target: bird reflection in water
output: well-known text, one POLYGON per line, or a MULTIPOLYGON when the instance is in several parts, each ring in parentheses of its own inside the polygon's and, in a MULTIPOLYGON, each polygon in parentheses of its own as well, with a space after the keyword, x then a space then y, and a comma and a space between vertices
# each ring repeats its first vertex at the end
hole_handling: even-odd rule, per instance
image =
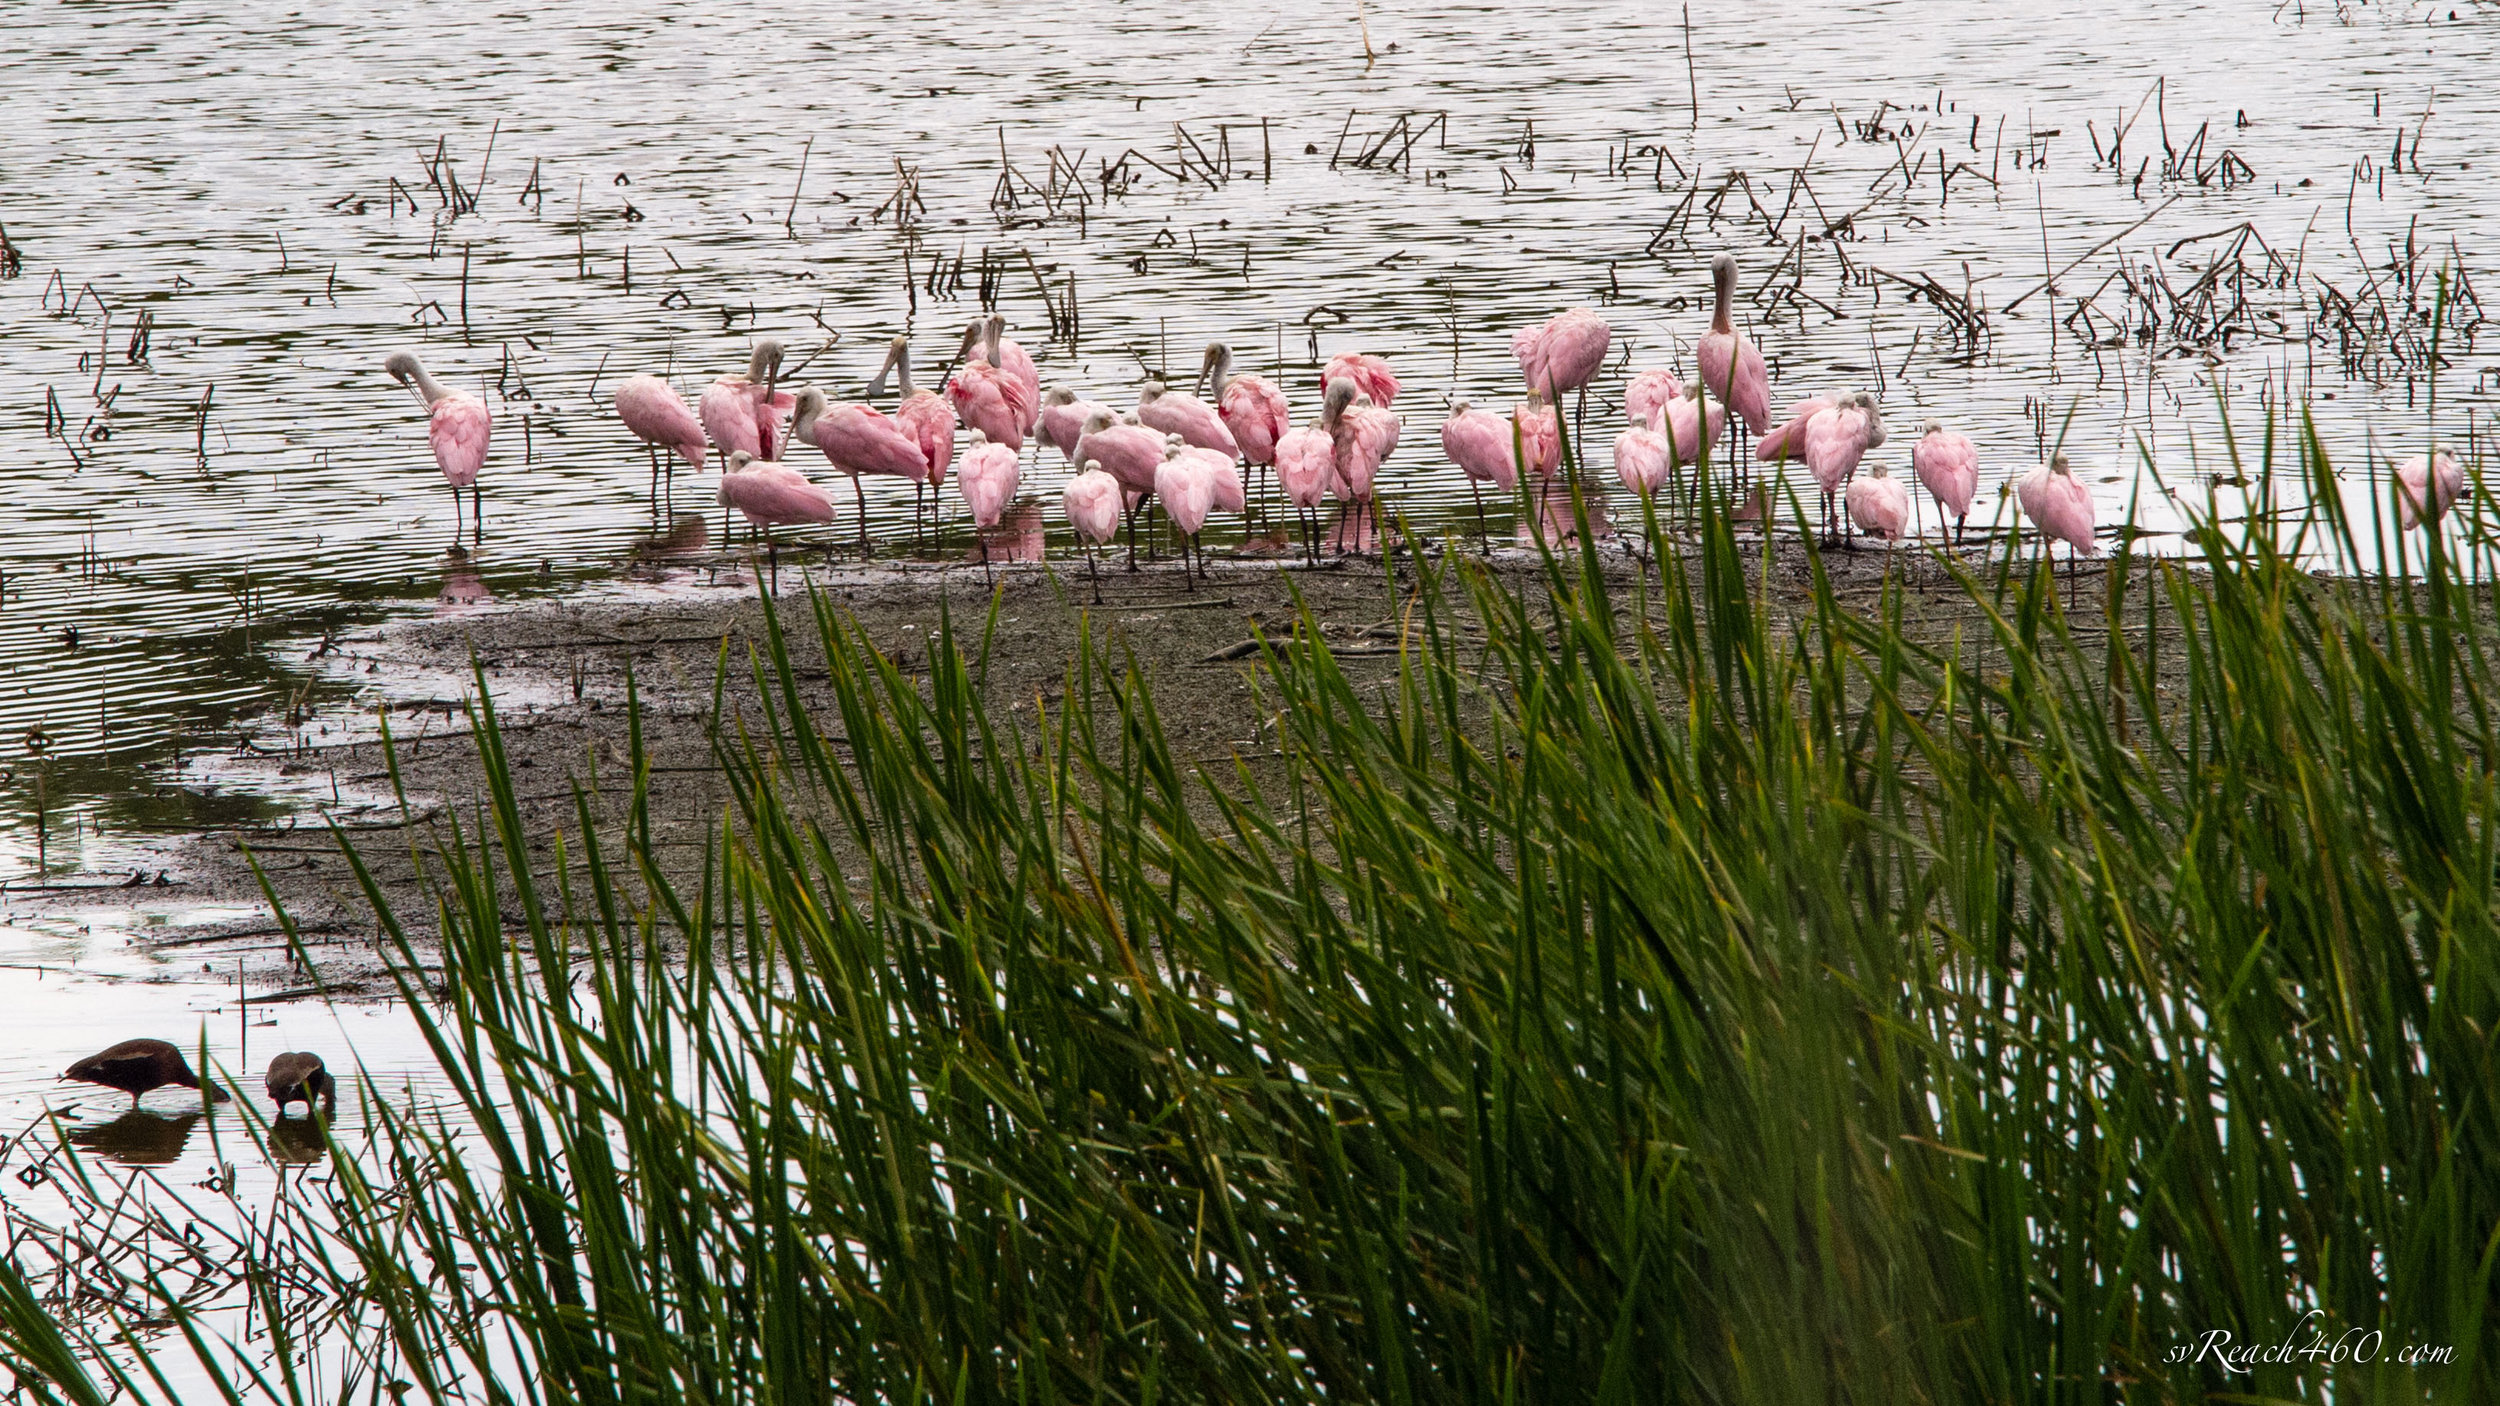
POLYGON ((493 597, 467 557, 447 561, 438 598, 438 614, 455 612, 492 601, 493 597))
POLYGON ((279 1117, 269 1124, 268 1151, 277 1163, 288 1166, 309 1166, 319 1164, 326 1155, 325 1118, 308 1114, 301 1117, 279 1117))
POLYGON ((170 1114, 135 1107, 111 1120, 71 1130, 69 1140, 73 1145, 110 1161, 130 1166, 162 1166, 179 1159, 194 1128, 205 1115, 197 1108, 170 1114))
POLYGON ((1037 500, 1024 500, 1007 505, 995 527, 976 529, 979 540, 968 550, 964 559, 972 563, 983 562, 983 543, 987 548, 986 561, 993 563, 1041 561, 1044 555, 1044 522, 1042 504, 1037 500))
POLYGON ((635 540, 630 550, 636 558, 665 558, 698 555, 708 550, 710 545, 707 519, 700 514, 678 514, 665 532, 635 540))

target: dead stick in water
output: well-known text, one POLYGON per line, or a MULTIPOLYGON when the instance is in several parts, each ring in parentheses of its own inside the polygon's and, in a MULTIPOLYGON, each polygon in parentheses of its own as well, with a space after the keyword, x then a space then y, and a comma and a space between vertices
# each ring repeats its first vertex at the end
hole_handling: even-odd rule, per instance
MULTIPOLYGON (((801 194, 810 154, 812 153, 812 135, 803 146, 801 164, 785 216, 785 232, 790 238, 795 239, 795 208, 801 194)), ((1003 151, 1003 130, 1002 126, 1002 147, 1003 151)))
POLYGON ((2062 277, 2081 263, 2149 223, 2180 198, 2175 194, 2133 224, 2101 241, 2062 268, 2058 269, 2041 284, 2026 291, 2004 306, 2002 311, 2009 314, 2028 298, 2049 288, 2056 277, 2062 277))

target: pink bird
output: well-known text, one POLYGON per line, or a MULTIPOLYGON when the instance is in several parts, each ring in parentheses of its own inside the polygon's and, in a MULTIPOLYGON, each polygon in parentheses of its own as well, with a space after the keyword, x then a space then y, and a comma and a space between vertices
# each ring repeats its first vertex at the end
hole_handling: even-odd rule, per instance
POLYGON ((1185 453, 1193 457, 1207 473, 1213 510, 1238 516, 1246 514, 1247 496, 1238 466, 1234 460, 1218 451, 1192 446, 1185 453))
POLYGON ((2411 457, 2396 469, 2395 477, 2398 488, 2398 514, 2401 528, 2409 529, 2426 520, 2434 525, 2440 521, 2463 492, 2465 475, 2457 462, 2446 451, 2438 451, 2429 456, 2427 469, 2424 456, 2411 457))
POLYGON ((979 319, 967 327, 959 365, 946 383, 945 394, 963 423, 982 433, 990 442, 1020 452, 1026 432, 1039 419, 1038 410, 1021 379, 995 364, 1000 353, 992 320, 979 319))
POLYGON ((1801 457, 1821 488, 1829 518, 1836 505, 1841 483, 1854 472, 1866 452, 1884 443, 1885 435, 1875 397, 1862 391, 1841 398, 1835 405, 1814 415, 1806 426, 1801 457))
POLYGON ((1775 462, 1785 458, 1799 458, 1802 454, 1805 429, 1815 415, 1831 408, 1838 402, 1839 395, 1832 394, 1809 397, 1795 402, 1788 408, 1781 424, 1758 440, 1754 449, 1755 459, 1765 462, 1775 462))
POLYGON ((1630 380, 1625 393, 1625 410, 1632 425, 1644 427, 1650 425, 1657 412, 1669 402, 1684 395, 1684 386, 1671 370, 1652 369, 1639 372, 1630 380))
POLYGON ((491 413, 481 399, 444 388, 432 378, 415 355, 401 351, 385 359, 384 368, 400 385, 413 386, 429 408, 428 441, 439 469, 452 490, 455 502, 455 554, 460 550, 459 521, 459 489, 470 488, 473 519, 472 541, 482 539, 482 505, 476 483, 486 457, 491 431, 491 413))
POLYGON ((1707 395, 1731 408, 1755 434, 1762 434, 1768 426, 1768 373, 1760 353, 1749 340, 1735 330, 1731 317, 1731 304, 1738 274, 1733 256, 1723 253, 1715 257, 1712 265, 1715 299, 1711 328, 1696 345, 1696 360, 1707 395))
POLYGON ((1071 467, 1076 463, 1075 451, 1086 421, 1097 411, 1111 413, 1109 407, 1097 402, 1078 398, 1073 391, 1054 386, 1044 397, 1039 419, 1041 438, 1060 450, 1071 467))
POLYGON ((1184 575, 1194 591, 1195 575, 1204 575, 1203 554, 1198 554, 1198 570, 1193 575, 1188 561, 1212 506, 1212 488, 1205 463, 1192 454, 1180 435, 1174 434, 1166 437, 1165 457, 1157 466, 1154 492, 1182 540, 1184 575))
POLYGON ((1592 309, 1581 307, 1566 310, 1540 325, 1522 329, 1512 337, 1511 350, 1520 364, 1527 390, 1544 392, 1558 401, 1562 393, 1584 389, 1600 370, 1611 344, 1611 330, 1606 320, 1592 309))
POLYGON ((1879 463, 1870 467, 1866 475, 1853 480, 1846 491, 1846 511, 1857 528, 1889 541, 1897 541, 1903 534, 1909 518, 1909 497, 1904 484, 1890 477, 1885 466, 1879 463))
POLYGON ((1559 468, 1561 453, 1558 421, 1555 408, 1546 403, 1541 392, 1530 392, 1525 400, 1513 410, 1511 421, 1517 432, 1516 450, 1520 467, 1541 481, 1548 481, 1559 468))
POLYGON ((2096 554, 2094 505, 2089 489, 2073 477, 2067 456, 2056 452, 2049 462, 2036 466, 2018 481, 2015 489, 2018 508, 2042 533, 2042 553, 2045 558, 2053 541, 2065 541, 2070 547, 2070 592, 2072 556, 2096 554))
POLYGON ((1514 490, 1517 482, 1517 461, 1514 455, 1509 424, 1491 412, 1474 409, 1468 401, 1455 401, 1440 433, 1445 456, 1467 476, 1475 499, 1481 542, 1489 551, 1489 535, 1481 495, 1482 484, 1490 481, 1506 494, 1514 490))
POLYGON ((1118 480, 1089 460, 1082 471, 1071 478, 1063 491, 1063 506, 1072 526, 1086 550, 1096 604, 1100 603, 1097 552, 1117 535, 1123 514, 1122 491, 1118 480))
POLYGON ((1276 441, 1290 428, 1289 411, 1285 394, 1265 377, 1233 371, 1233 355, 1227 345, 1217 341, 1206 348, 1198 385, 1202 390, 1211 386, 1217 410, 1233 438, 1242 460, 1253 466, 1274 464, 1276 441))
POLYGON ((1965 435, 1945 430, 1939 421, 1926 421, 1921 438, 1912 448, 1912 465, 1917 478, 1938 504, 1942 515, 1954 518, 1954 539, 1958 545, 1977 486, 1977 457, 1974 445, 1965 435))
POLYGON ((1021 428, 1024 435, 1031 435, 1039 421, 1041 388, 1037 367, 1031 356, 1017 343, 1006 337, 1007 321, 1003 315, 993 312, 987 320, 987 343, 990 349, 989 360, 1017 381, 1023 389, 1016 402, 1023 409, 1024 421, 1021 428))
POLYGON ((1676 466, 1701 465, 1709 449, 1717 444, 1723 433, 1726 415, 1725 408, 1714 401, 1705 405, 1703 389, 1696 384, 1662 406, 1649 428, 1667 436, 1676 466))
MULTIPOLYGON (((1163 460, 1164 438, 1141 426, 1121 423, 1108 408, 1099 409, 1086 420, 1075 451, 1076 462, 1092 464, 1109 473, 1138 504, 1155 492, 1157 471, 1163 460)), ((1129 569, 1135 570, 1135 506, 1129 510, 1129 569)))
POLYGON ((780 462, 757 460, 746 450, 733 450, 729 455, 716 497, 725 512, 734 509, 766 537, 775 589, 777 585, 777 546, 770 533, 771 526, 833 522, 835 513, 829 496, 802 473, 780 462))
POLYGON ((1644 498, 1650 498, 1671 481, 1676 460, 1672 444, 1664 434, 1648 428, 1636 428, 1620 433, 1613 446, 1614 462, 1618 476, 1626 488, 1644 498))
POLYGON ((1400 390, 1400 383, 1383 358, 1360 353, 1346 352, 1335 355, 1326 365, 1321 380, 1323 394, 1329 385, 1340 378, 1352 381, 1357 391, 1377 407, 1385 409, 1391 406, 1400 390))
POLYGON ((752 351, 747 376, 721 376, 703 391, 698 403, 698 415, 705 430, 724 455, 742 450, 765 462, 777 461, 786 442, 782 432, 783 423, 794 407, 794 397, 773 389, 785 351, 777 338, 759 338, 752 351))
POLYGON ((1145 427, 1163 435, 1178 435, 1189 445, 1219 451, 1228 458, 1238 457, 1239 447, 1216 410, 1191 393, 1170 391, 1161 381, 1149 380, 1142 389, 1136 416, 1145 427))
POLYGON ((1362 400, 1352 380, 1331 381, 1323 410, 1323 423, 1331 432, 1334 450, 1335 480, 1332 490, 1360 514, 1373 504, 1378 471, 1397 445, 1401 423, 1394 414, 1362 400))
POLYGON ((652 489, 656 504, 661 476, 661 450, 671 451, 697 471, 703 467, 707 448, 705 433, 696 416, 676 390, 663 379, 649 375, 635 375, 621 382, 613 395, 613 405, 622 423, 650 450, 652 489))
POLYGON ((1307 559, 1316 562, 1316 515, 1335 479, 1335 452, 1333 436, 1325 427, 1315 424, 1289 430, 1277 439, 1275 460, 1280 486, 1304 523, 1307 559))
POLYGON ((980 544, 985 574, 988 568, 987 531, 997 525, 1006 506, 1014 499, 1020 478, 1018 449, 1008 444, 988 442, 984 432, 975 428, 958 475, 958 487, 969 508, 980 544))
POLYGON ((872 475, 913 479, 926 472, 926 461, 919 443, 899 423, 865 402, 830 405, 823 391, 810 386, 798 393, 793 438, 815 444, 834 467, 852 477, 859 502, 861 547, 869 547, 861 476, 872 475))
POLYGON ((914 389, 911 378, 908 336, 897 336, 892 340, 886 363, 869 385, 867 393, 872 399, 882 394, 886 377, 890 372, 898 378, 901 399, 893 419, 919 449, 922 471, 912 476, 915 487, 915 524, 917 528, 923 488, 929 491, 934 508, 935 492, 941 487, 952 460, 957 420, 953 408, 941 396, 924 389, 914 389))

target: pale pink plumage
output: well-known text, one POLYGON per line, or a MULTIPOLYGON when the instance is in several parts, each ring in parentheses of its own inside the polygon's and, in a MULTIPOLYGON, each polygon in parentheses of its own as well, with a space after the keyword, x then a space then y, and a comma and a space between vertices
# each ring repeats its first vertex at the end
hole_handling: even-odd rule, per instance
POLYGON ((1016 493, 1020 476, 1018 451, 1010 444, 988 442, 985 437, 972 444, 965 453, 957 476, 958 487, 978 528, 994 527, 1016 493))
POLYGON ((1687 392, 1663 405, 1649 427, 1667 438, 1676 464, 1699 464, 1707 450, 1717 444, 1724 430, 1726 410, 1715 402, 1708 403, 1705 417, 1702 398, 1690 387, 1687 392))
POLYGON ((1728 405, 1756 435, 1764 432, 1768 425, 1768 383, 1766 366, 1758 349, 1733 326, 1730 310, 1736 282, 1736 269, 1733 257, 1722 253, 1713 260, 1715 299, 1711 329, 1696 343, 1696 365, 1707 396, 1728 405))
POLYGON ((1459 401, 1442 427, 1441 434, 1445 456, 1472 480, 1493 483, 1507 493, 1517 484, 1517 461, 1514 457, 1510 424, 1501 417, 1459 401))
POLYGON ((1882 424, 1869 396, 1854 395, 1812 417, 1805 428, 1801 457, 1826 495, 1836 493, 1842 481, 1855 471, 1865 452, 1883 442, 1882 424))
POLYGON ((473 487, 483 466, 491 434, 491 414, 483 401, 463 393, 449 392, 434 401, 429 410, 428 440, 440 472, 454 488, 473 487))
POLYGON ((1097 546, 1109 543, 1117 534, 1124 507, 1120 482, 1102 469, 1097 468, 1081 472, 1070 479, 1063 492, 1063 505, 1072 527, 1083 538, 1097 546))
MULTIPOLYGON (((1126 491, 1141 493, 1154 492, 1156 471, 1163 459, 1164 437, 1142 427, 1115 422, 1086 429, 1075 447, 1075 461, 1081 463, 1092 461, 1118 481, 1126 491)), ((1097 415, 1107 416, 1107 410, 1097 415)))
POLYGON ((2399 466, 2395 474, 2398 487, 2398 514, 2401 526, 2410 529, 2426 519, 2435 525, 2463 493, 2465 473, 2452 456, 2443 450, 2429 456, 2427 467, 2424 456, 2412 457, 2399 466))
POLYGON ((1611 342, 1611 329, 1603 317, 1589 308, 1569 309, 1542 324, 1522 329, 1512 337, 1511 348, 1520 365, 1527 389, 1557 395, 1585 387, 1602 366, 1611 342))
POLYGON ((1029 435, 1039 422, 1041 389, 1037 366, 1031 357, 1020 345, 1004 336, 1004 319, 994 314, 991 319, 999 350, 998 366, 1022 388, 1015 401, 1022 415, 1021 435, 1029 435))
POLYGON ((913 477, 934 487, 942 485, 953 457, 957 420, 953 408, 940 396, 925 390, 915 390, 905 396, 895 415, 896 422, 919 449, 923 471, 913 477))
POLYGON ((743 375, 721 376, 703 391, 698 402, 699 421, 723 455, 743 451, 755 456, 760 462, 777 462, 776 454, 783 446, 782 424, 795 404, 793 395, 776 391, 768 393, 765 386, 743 375))
POLYGON ((1273 464, 1277 441, 1290 427, 1287 401, 1281 390, 1261 376, 1246 374, 1231 378, 1219 392, 1217 407, 1245 462, 1255 465, 1273 464))
POLYGON ((1274 460, 1280 483, 1289 500, 1298 508, 1309 510, 1319 507, 1331 489, 1335 476, 1333 438, 1327 431, 1316 426, 1305 426, 1289 430, 1278 438, 1274 460))
POLYGON ((761 527, 807 523, 830 523, 835 519, 831 497, 800 472, 779 461, 750 460, 732 466, 723 473, 717 495, 721 506, 740 512, 750 524, 761 527))
POLYGON ((1560 467, 1560 437, 1555 408, 1533 395, 1514 409, 1511 420, 1517 431, 1517 449, 1521 464, 1529 474, 1539 478, 1550 478, 1560 467))
POLYGON ((1340 378, 1350 380, 1359 394, 1371 401, 1373 405, 1384 409, 1391 406, 1400 390, 1400 383, 1384 359, 1366 354, 1348 352, 1336 354, 1326 365, 1321 378, 1322 393, 1329 383, 1340 378))
POLYGON ((1391 412, 1358 400, 1340 415, 1335 432, 1335 492, 1346 501, 1358 504, 1369 502, 1373 498, 1378 471, 1397 446, 1401 421, 1391 412))
POLYGON ((2016 486, 2016 500, 2023 514, 2048 538, 2067 543, 2077 554, 2090 555, 2096 553, 2094 505, 2088 488, 2073 477, 2064 455, 2059 454, 2025 474, 2016 486))
POLYGON ((1801 457, 1805 430, 1814 416, 1833 407, 1839 398, 1835 395, 1819 395, 1795 401, 1788 409, 1781 424, 1758 439, 1754 451, 1756 459, 1766 462, 1801 457))
POLYGON ((1649 426, 1659 410, 1669 402, 1684 396, 1684 387, 1672 370, 1652 369, 1637 373, 1628 384, 1625 394, 1625 408, 1628 419, 1635 426, 1649 426))
POLYGON ((1247 503, 1246 491, 1238 467, 1233 458, 1217 450, 1194 446, 1184 449, 1182 456, 1192 458, 1206 474, 1214 510, 1238 515, 1246 513, 1247 503))
POLYGON ((1137 411, 1138 420, 1147 428, 1164 435, 1178 434, 1190 446, 1214 450, 1230 458, 1238 456, 1239 446, 1216 410, 1194 395, 1165 388, 1158 382, 1150 382, 1141 396, 1137 411))
POLYGON ((983 434, 991 443, 1013 449, 1021 446, 1029 421, 1021 402, 1023 385, 1011 374, 976 356, 957 368, 947 383, 946 395, 963 424, 983 434))
POLYGON ((1889 476, 1885 468, 1879 463, 1849 485, 1844 502, 1851 520, 1859 529, 1888 540, 1898 540, 1903 534, 1909 515, 1909 500, 1905 485, 1889 476))
MULTIPOLYGON (((1080 462, 1075 457, 1076 446, 1083 433, 1083 425, 1097 411, 1108 413, 1110 408, 1100 403, 1071 397, 1060 400, 1045 399, 1039 418, 1041 437, 1058 449, 1072 466, 1080 462)), ((1065 391, 1053 391, 1053 396, 1069 396, 1065 391)))
POLYGON ((1651 496, 1670 481, 1674 459, 1673 449, 1665 435, 1647 428, 1635 428, 1619 434, 1614 444, 1614 461, 1617 474, 1627 489, 1644 497, 1651 496))
POLYGON ((1185 449, 1158 463, 1155 475, 1154 492, 1164 512, 1183 536, 1194 538, 1202 530, 1212 506, 1212 487, 1204 463, 1185 449))
POLYGON ((836 404, 813 422, 811 439, 837 469, 854 476, 866 474, 916 479, 926 472, 926 461, 918 442, 901 425, 875 407, 862 403, 836 404))
POLYGON ((1977 485, 1977 457, 1975 448, 1968 438, 1931 422, 1911 452, 1914 474, 1947 516, 1959 521, 1967 516, 1977 485))
POLYGON ((682 456, 691 468, 701 469, 706 455, 705 433, 696 416, 677 391, 659 377, 638 374, 623 381, 614 392, 613 405, 620 419, 638 439, 682 456))

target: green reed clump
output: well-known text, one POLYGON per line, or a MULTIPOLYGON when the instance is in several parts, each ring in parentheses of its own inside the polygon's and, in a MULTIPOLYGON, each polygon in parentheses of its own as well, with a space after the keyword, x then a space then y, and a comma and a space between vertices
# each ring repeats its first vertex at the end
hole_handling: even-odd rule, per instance
MULTIPOLYGON (((912 678, 820 598, 812 616, 834 701, 811 708, 781 629, 752 668, 758 706, 719 733, 735 798, 693 883, 672 883, 648 850, 640 740, 621 849, 580 802, 581 865, 539 872, 480 679, 486 803, 447 853, 441 909, 421 937, 367 884, 405 969, 438 936, 447 996, 426 1027, 475 1133, 398 1114, 369 1162, 341 1161, 339 1289, 369 1306, 365 1381, 433 1400, 584 1402, 1856 1402, 2489 1399, 2499 1335, 2500 1129, 2494 1126, 2494 684, 2480 584, 2444 555, 2414 581, 2319 581, 2266 530, 2195 533, 2200 566, 2119 558, 2072 613, 2059 581, 2013 560, 1953 580, 1968 625, 1951 646, 1921 641, 1897 587, 1852 610, 1817 566, 1804 613, 1775 618, 1717 500, 1703 499, 1698 542, 1627 602, 1588 548, 1548 563, 1534 598, 1469 565, 1418 564, 1393 688, 1348 679, 1309 620, 1263 657, 1282 763, 1207 773, 1172 755, 1157 712, 1180 701, 1081 639, 1062 708, 1020 728, 985 705, 979 656, 949 631, 912 678), (2322 1354, 2233 1371, 2194 1351, 2220 1331, 2246 1346, 2322 1334, 2322 1354)), ((103 1401, 23 1285, 0 1298, 0 1341, 41 1400, 103 1401)), ((278 1398, 312 1358, 302 1347, 229 1394, 278 1398)), ((2297 471, 2334 481, 2311 439, 2297 471)))

